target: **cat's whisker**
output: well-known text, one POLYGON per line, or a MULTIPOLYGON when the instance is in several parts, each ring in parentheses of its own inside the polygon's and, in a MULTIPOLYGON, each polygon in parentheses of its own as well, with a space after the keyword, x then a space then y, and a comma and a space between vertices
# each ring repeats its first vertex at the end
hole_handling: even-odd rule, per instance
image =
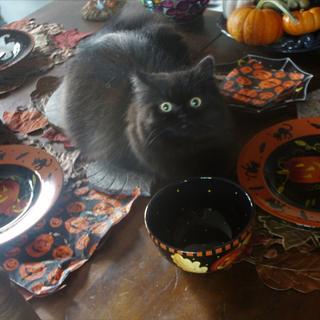
POLYGON ((150 148, 153 143, 164 133, 167 131, 167 128, 164 128, 149 141, 146 146, 148 148, 150 148))
POLYGON ((159 128, 156 128, 152 130, 151 131, 148 135, 145 140, 145 145, 147 145, 150 139, 151 139, 155 132, 156 133, 158 129, 159 131, 159 128))
POLYGON ((159 132, 163 131, 165 129, 161 128, 158 127, 154 129, 150 132, 145 140, 145 144, 144 142, 145 147, 149 147, 148 146, 153 139, 157 136, 159 132))

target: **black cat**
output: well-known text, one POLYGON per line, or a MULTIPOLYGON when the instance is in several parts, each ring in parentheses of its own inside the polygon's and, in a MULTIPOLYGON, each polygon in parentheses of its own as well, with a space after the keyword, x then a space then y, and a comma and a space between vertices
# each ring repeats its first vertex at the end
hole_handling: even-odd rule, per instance
POLYGON ((182 35, 176 31, 175 27, 160 17, 147 12, 136 14, 124 11, 100 32, 86 42, 77 54, 62 85, 64 117, 69 135, 88 158, 96 160, 106 166, 110 164, 138 172, 152 174, 163 179, 173 179, 198 175, 222 175, 228 167, 229 153, 234 142, 233 123, 228 109, 224 103, 213 78, 214 68, 214 59, 209 55, 196 64, 192 64, 188 47, 182 35))

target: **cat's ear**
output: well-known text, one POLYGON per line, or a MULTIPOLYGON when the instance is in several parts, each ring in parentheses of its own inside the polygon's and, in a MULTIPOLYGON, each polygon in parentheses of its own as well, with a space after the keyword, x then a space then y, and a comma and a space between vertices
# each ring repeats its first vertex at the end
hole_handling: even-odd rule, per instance
POLYGON ((207 78, 209 78, 213 77, 215 70, 215 61, 213 57, 214 56, 208 55, 199 62, 196 66, 197 71, 202 75, 207 78))

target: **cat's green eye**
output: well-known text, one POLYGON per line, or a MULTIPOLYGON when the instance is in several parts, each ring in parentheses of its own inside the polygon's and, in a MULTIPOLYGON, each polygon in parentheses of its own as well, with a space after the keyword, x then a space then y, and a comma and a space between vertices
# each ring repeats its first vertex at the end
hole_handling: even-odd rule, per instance
POLYGON ((201 106, 202 102, 201 98, 197 97, 193 97, 190 101, 190 103, 189 101, 191 107, 193 108, 197 108, 201 106))
POLYGON ((160 104, 160 110, 165 113, 171 112, 173 108, 172 104, 169 102, 164 102, 160 104))

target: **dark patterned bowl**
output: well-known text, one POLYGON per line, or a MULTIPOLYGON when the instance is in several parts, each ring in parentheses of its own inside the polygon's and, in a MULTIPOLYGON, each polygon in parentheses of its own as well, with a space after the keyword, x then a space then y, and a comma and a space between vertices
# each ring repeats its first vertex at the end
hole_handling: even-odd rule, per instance
POLYGON ((34 46, 34 40, 32 36, 28 33, 23 31, 10 29, 0 29, 0 71, 7 69, 12 66, 19 62, 25 58, 31 53, 34 46))
POLYGON ((227 268, 241 256, 250 239, 255 210, 248 194, 237 184, 222 178, 201 177, 186 180, 168 185, 153 196, 148 205, 145 212, 145 225, 151 238, 160 251, 166 258, 184 271, 196 273, 208 273, 227 268))
POLYGON ((151 11, 157 12, 175 20, 176 21, 181 23, 190 21, 199 16, 200 16, 207 7, 209 3, 209 0, 141 0, 142 4, 151 11))

